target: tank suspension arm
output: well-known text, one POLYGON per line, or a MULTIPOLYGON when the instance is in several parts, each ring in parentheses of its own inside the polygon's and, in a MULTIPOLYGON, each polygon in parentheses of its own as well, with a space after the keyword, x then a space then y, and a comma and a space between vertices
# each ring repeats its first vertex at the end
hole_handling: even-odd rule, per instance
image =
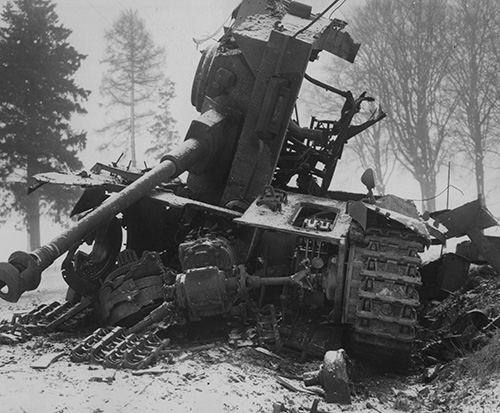
POLYGON ((16 302, 25 291, 36 289, 41 282, 41 272, 48 267, 59 257, 66 252, 75 244, 81 241, 96 228, 112 219, 117 213, 121 212, 145 196, 158 185, 178 175, 209 156, 211 151, 210 139, 203 139, 189 138, 163 158, 161 163, 115 195, 110 197, 102 204, 60 235, 48 243, 29 253, 21 251, 15 252, 10 256, 7 263, 0 263, 0 297, 11 302, 16 302))

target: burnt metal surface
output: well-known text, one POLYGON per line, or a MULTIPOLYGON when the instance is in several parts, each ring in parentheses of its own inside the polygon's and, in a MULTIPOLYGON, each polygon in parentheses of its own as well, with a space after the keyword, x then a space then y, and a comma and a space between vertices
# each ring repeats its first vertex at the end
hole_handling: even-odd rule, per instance
POLYGON ((456 254, 448 253, 442 256, 438 259, 423 265, 420 271, 423 284, 419 290, 420 297, 422 302, 427 302, 434 299, 439 299, 459 290, 468 281, 468 277, 470 266, 470 262, 468 259, 456 254))
POLYGON ((500 274, 500 251, 497 244, 483 234, 483 230, 490 227, 500 225, 491 213, 480 200, 476 200, 449 211, 433 215, 433 218, 439 223, 444 225, 448 230, 445 235, 446 239, 467 235, 478 249, 480 253, 495 269, 500 274))
POLYGON ((384 217, 388 220, 392 220, 397 222, 408 228, 408 229, 417 233, 424 239, 428 241, 430 240, 430 235, 425 224, 421 219, 414 217, 389 209, 381 207, 376 204, 363 203, 366 209, 370 210, 384 217))
POLYGON ((125 263, 108 275, 99 291, 99 301, 101 305, 101 315, 106 322, 112 325, 125 325, 130 324, 142 318, 163 302, 164 297, 163 286, 166 277, 166 273, 158 254, 154 252, 145 252, 140 260, 132 260, 125 263))
POLYGON ((338 243, 340 239, 347 235, 351 221, 351 217, 346 214, 346 204, 335 200, 324 198, 320 198, 302 194, 295 194, 289 193, 287 196, 287 203, 282 204, 282 211, 274 211, 263 205, 259 206, 257 201, 252 204, 245 212, 241 218, 235 219, 235 222, 264 229, 277 230, 296 235, 311 236, 330 241, 334 243, 338 243), (294 224, 302 208, 313 207, 318 208, 318 213, 322 212, 330 212, 336 215, 333 226, 324 230, 315 227, 305 228, 298 224, 294 224))
POLYGON ((443 224, 448 230, 445 237, 450 238, 464 236, 473 228, 481 230, 494 226, 500 225, 488 210, 480 201, 476 200, 468 203, 449 211, 433 214, 433 216, 438 222, 443 224))

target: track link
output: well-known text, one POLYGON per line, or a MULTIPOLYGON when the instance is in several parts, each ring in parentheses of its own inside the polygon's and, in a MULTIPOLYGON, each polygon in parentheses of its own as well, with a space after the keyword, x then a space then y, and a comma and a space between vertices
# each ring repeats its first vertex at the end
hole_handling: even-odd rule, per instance
POLYGON ((350 282, 347 314, 348 322, 352 323, 351 352, 356 356, 387 364, 392 368, 404 368, 408 365, 414 340, 417 320, 417 308, 420 303, 417 289, 421 284, 419 269, 422 263, 418 253, 423 251, 423 244, 412 231, 376 228, 368 228, 362 242, 355 243, 350 250, 350 282))

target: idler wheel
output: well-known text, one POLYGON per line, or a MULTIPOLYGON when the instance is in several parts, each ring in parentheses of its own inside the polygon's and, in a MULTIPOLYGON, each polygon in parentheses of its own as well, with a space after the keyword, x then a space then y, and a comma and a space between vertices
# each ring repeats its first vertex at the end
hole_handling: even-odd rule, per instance
POLYGON ((93 241, 92 250, 90 254, 85 253, 79 250, 80 245, 73 247, 68 253, 62 265, 62 274, 64 279, 71 289, 77 293, 83 295, 91 295, 97 292, 104 279, 111 271, 114 266, 121 247, 122 239, 121 225, 118 219, 114 218, 108 224, 97 230, 93 237, 93 241))
POLYGON ((41 278, 41 272, 38 268, 34 257, 26 252, 19 251, 13 253, 9 258, 8 263, 0 263, 0 298, 10 302, 17 302, 22 294, 26 291, 35 289, 39 286, 41 278))
POLYGON ((21 280, 19 272, 16 267, 9 263, 0 263, 0 298, 13 303, 17 302, 24 291, 21 285, 21 280))

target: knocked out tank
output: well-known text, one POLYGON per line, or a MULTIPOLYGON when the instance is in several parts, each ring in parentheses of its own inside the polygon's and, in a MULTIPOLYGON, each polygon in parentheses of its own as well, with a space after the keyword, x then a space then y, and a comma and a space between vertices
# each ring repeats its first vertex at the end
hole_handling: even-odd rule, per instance
MULTIPOLYGON (((83 217, 76 225, 37 251, 13 253, 8 262, 0 264, 1 297, 15 303, 24 291, 38 288, 41 272, 66 251, 62 274, 72 290, 74 302, 91 303, 105 324, 132 326, 165 302, 174 307, 190 322, 216 316, 255 317, 263 341, 277 346, 289 342, 303 349, 316 339, 317 326, 329 326, 327 341, 344 342, 352 353, 374 359, 407 362, 414 338, 417 319, 420 253, 429 242, 429 235, 413 204, 391 195, 377 199, 372 195, 373 177, 369 171, 362 176, 369 193, 355 194, 329 191, 334 170, 348 140, 386 116, 381 112, 360 125, 351 124, 364 101, 374 100, 363 93, 358 97, 309 77, 305 70, 322 49, 352 63, 359 47, 345 30, 346 23, 313 14, 310 7, 299 2, 243 0, 232 16, 232 22, 216 45, 203 52, 193 84, 191 100, 201 116, 192 122, 184 142, 150 171, 138 173, 98 164, 91 172, 68 178, 51 172, 37 176, 38 182, 80 185, 87 189, 73 211, 83 217), (312 120, 308 128, 301 127, 292 117, 303 78, 346 99, 338 120, 312 120), (190 171, 186 183, 173 179, 185 171, 190 171), (79 248, 84 241, 92 244, 91 253, 79 248), (126 241, 122 246, 122 229, 126 229, 126 241)), ((161 319, 157 312, 150 320, 161 319)))

